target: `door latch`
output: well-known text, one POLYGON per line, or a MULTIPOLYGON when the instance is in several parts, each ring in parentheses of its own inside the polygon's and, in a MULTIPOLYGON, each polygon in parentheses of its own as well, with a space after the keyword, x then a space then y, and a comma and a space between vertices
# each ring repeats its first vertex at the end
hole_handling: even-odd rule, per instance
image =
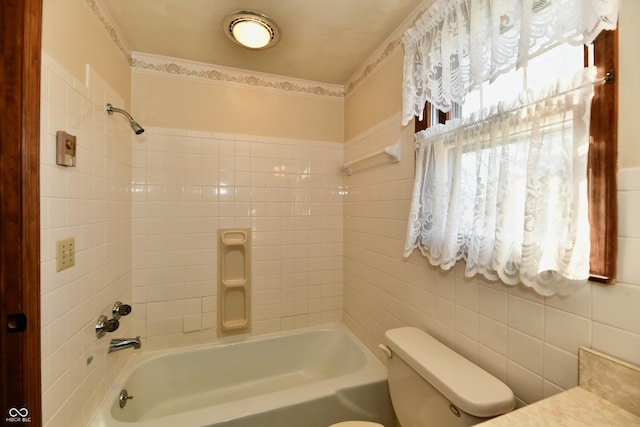
POLYGON ((27 316, 23 313, 18 313, 16 314, 9 314, 7 317, 7 332, 12 333, 25 332, 27 325, 27 316))

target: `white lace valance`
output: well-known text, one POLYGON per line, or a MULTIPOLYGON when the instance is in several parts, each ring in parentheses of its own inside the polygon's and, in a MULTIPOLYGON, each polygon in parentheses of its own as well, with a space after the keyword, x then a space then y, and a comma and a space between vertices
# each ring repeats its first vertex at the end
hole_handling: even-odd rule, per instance
POLYGON ((406 125, 414 115, 422 119, 422 111, 427 100, 442 111, 449 111, 452 102, 461 103, 470 90, 485 81, 494 79, 500 74, 513 68, 525 66, 530 58, 558 43, 590 44, 602 30, 611 30, 616 28, 619 0, 437 0, 403 37, 405 51, 403 85, 402 124, 406 125))
POLYGON ((552 87, 538 96, 528 93, 512 104, 501 104, 491 108, 479 119, 473 116, 460 123, 453 122, 429 128, 416 134, 416 172, 404 254, 408 258, 416 247, 434 265, 448 270, 460 259, 466 260, 465 275, 471 277, 477 274, 512 285, 522 282, 543 295, 566 294, 586 283, 589 276, 590 241, 588 216, 587 171, 590 107, 593 91, 591 82, 596 73, 594 68, 580 72, 572 82, 552 87))

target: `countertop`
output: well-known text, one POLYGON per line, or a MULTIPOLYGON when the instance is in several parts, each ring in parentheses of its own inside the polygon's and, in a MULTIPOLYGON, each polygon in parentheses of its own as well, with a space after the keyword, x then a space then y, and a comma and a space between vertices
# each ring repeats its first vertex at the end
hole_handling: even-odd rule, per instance
POLYGON ((603 427, 607 426, 616 427, 640 426, 640 367, 628 363, 592 349, 579 348, 579 377, 578 386, 504 415, 480 424, 484 427, 516 426, 521 427, 577 427, 592 426, 603 427))
POLYGON ((580 387, 576 387, 566 391, 509 413, 480 424, 484 427, 575 427, 594 426, 603 427, 640 426, 640 417, 580 387))

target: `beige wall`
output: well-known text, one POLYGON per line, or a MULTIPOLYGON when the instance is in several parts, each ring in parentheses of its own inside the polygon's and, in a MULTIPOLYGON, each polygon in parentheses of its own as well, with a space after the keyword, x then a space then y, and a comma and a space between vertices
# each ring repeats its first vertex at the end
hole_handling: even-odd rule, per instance
POLYGON ((373 74, 359 84, 357 88, 345 98, 345 142, 366 131, 376 124, 381 122, 401 110, 402 69, 404 52, 400 47, 383 63, 379 65, 373 74))
POLYGON ((86 65, 89 64, 123 99, 127 109, 130 103, 131 71, 126 59, 108 35, 97 19, 85 0, 43 0, 43 26, 42 49, 81 82, 85 82, 86 65))
POLYGON ((173 76, 133 72, 132 77, 132 95, 133 113, 137 120, 147 126, 185 129, 281 138, 305 139, 318 141, 343 142, 343 132, 344 115, 343 100, 339 98, 312 96, 268 89, 177 77, 173 76))

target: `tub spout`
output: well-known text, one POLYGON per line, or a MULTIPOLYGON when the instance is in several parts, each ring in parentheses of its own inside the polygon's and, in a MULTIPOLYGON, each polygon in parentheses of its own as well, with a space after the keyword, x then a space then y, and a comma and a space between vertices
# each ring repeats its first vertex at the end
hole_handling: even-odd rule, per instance
POLYGON ((133 347, 131 348, 137 349, 141 348, 140 335, 135 338, 113 339, 109 342, 108 353, 122 350, 128 348, 133 347))

